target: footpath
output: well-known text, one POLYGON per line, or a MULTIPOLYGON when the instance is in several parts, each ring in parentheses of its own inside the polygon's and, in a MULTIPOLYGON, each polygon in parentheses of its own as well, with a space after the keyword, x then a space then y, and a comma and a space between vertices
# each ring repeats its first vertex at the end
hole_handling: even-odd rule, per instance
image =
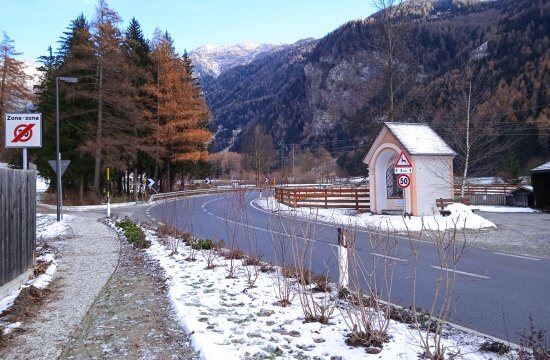
POLYGON ((98 358, 155 359, 174 358, 190 359, 195 357, 188 345, 188 339, 174 318, 171 307, 164 292, 164 280, 155 263, 149 261, 144 253, 133 249, 129 244, 121 241, 113 230, 93 217, 78 216, 67 224, 69 228, 68 235, 48 240, 47 245, 54 249, 58 266, 45 301, 30 319, 22 325, 21 333, 15 335, 5 348, 0 348, 0 359, 81 359, 98 358))

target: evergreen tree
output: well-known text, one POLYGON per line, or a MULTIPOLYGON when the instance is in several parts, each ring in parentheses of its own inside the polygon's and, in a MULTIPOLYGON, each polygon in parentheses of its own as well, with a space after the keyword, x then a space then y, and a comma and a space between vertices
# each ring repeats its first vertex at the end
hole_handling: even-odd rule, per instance
POLYGON ((38 58, 41 65, 38 69, 42 72, 38 96, 38 110, 43 114, 44 136, 43 146, 39 151, 35 151, 34 159, 42 176, 50 179, 50 184, 55 185, 56 177, 47 160, 56 159, 56 132, 55 83, 58 76, 79 77, 79 84, 71 84, 59 83, 60 120, 60 150, 63 159, 71 160, 71 164, 63 176, 65 187, 69 189, 78 189, 81 203, 84 197, 84 190, 92 173, 92 159, 79 149, 90 135, 88 131, 89 124, 93 119, 94 103, 89 99, 78 95, 83 89, 93 87, 87 83, 89 78, 93 75, 93 63, 94 55, 89 25, 81 13, 76 19, 72 21, 61 39, 57 55, 53 55, 50 47, 48 55, 38 58))
MULTIPOLYGON (((154 165, 154 160, 150 153, 157 153, 153 147, 155 143, 148 140, 152 135, 152 129, 148 122, 147 114, 151 112, 152 108, 147 108, 148 104, 148 95, 145 87, 151 80, 152 69, 153 63, 152 63, 150 47, 147 41, 144 37, 139 22, 133 17, 125 33, 123 48, 129 64, 132 68, 131 72, 132 76, 132 85, 135 89, 134 96, 135 105, 138 110, 135 115, 140 117, 139 123, 144 126, 138 127, 136 122, 134 128, 134 136, 139 139, 143 146, 138 153, 134 163, 129 164, 129 169, 133 169, 133 183, 135 189, 139 186, 138 179, 138 173, 148 170, 154 165)), ((134 192, 134 197, 137 201, 138 192, 134 192)))
POLYGON ((100 178, 101 170, 108 166, 115 170, 126 171, 129 161, 135 161, 140 142, 135 139, 135 123, 141 119, 136 114, 136 103, 134 97, 135 89, 132 84, 131 68, 122 49, 122 35, 117 26, 120 21, 118 14, 107 6, 104 0, 100 0, 97 8, 96 17, 92 25, 92 44, 86 48, 94 54, 78 61, 69 58, 65 64, 66 68, 76 72, 94 70, 86 76, 82 77, 75 95, 78 98, 91 100, 94 105, 95 121, 89 124, 87 132, 94 135, 87 138, 80 148, 94 157, 93 182, 93 192, 98 196, 100 192, 100 178))

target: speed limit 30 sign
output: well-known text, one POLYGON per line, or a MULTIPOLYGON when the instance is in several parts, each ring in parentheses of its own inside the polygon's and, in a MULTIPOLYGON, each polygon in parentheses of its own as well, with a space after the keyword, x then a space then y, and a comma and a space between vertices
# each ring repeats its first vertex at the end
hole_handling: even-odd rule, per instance
POLYGON ((5 147, 10 148, 17 148, 40 147, 42 146, 42 127, 41 114, 5 114, 5 136, 6 142, 5 147))
POLYGON ((409 187, 411 180, 410 181, 410 176, 407 174, 399 174, 397 178, 397 183, 398 187, 404 189, 409 187))

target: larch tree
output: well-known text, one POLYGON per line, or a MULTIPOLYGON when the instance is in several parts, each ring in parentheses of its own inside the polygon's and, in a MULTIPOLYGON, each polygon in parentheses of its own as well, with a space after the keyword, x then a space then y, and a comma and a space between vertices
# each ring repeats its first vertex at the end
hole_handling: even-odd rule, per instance
MULTIPOLYGON (((31 92, 27 87, 27 82, 30 78, 24 71, 24 63, 15 59, 16 56, 21 55, 15 49, 13 40, 4 32, 3 37, 0 43, 0 114, 3 116, 6 112, 19 111, 24 111, 27 102, 32 96, 31 92)), ((0 143, 3 149, 4 143, 4 120, 0 121, 0 143)))
POLYGON ((151 96, 153 110, 150 114, 150 119, 154 128, 154 139, 160 147, 157 157, 162 166, 162 181, 163 191, 170 191, 173 181, 172 166, 179 163, 188 162, 195 163, 208 160, 207 144, 211 141, 212 135, 207 127, 211 116, 201 90, 197 85, 183 59, 175 52, 169 35, 155 31, 154 46, 152 53, 154 81, 149 85, 148 89, 151 96))
POLYGON ((97 7, 96 17, 91 26, 91 43, 85 43, 80 49, 72 45, 74 52, 86 53, 87 56, 72 56, 64 63, 63 70, 72 76, 79 76, 79 82, 73 96, 80 99, 86 99, 94 104, 93 111, 95 118, 89 125, 87 129, 89 136, 80 148, 94 157, 93 178, 93 191, 96 196, 100 195, 101 170, 107 166, 120 171, 126 170, 129 161, 134 161, 141 143, 135 136, 135 127, 141 118, 136 112, 135 88, 132 83, 132 69, 122 49, 123 37, 117 26, 120 21, 120 17, 114 10, 110 9, 104 1, 100 0, 97 7), (90 50, 94 56, 89 56, 90 50))

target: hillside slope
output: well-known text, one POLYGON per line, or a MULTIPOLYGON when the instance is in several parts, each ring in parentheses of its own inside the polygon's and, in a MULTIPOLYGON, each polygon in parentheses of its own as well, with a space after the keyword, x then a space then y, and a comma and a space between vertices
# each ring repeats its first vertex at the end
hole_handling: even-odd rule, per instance
MULTIPOLYGON (((472 78, 476 102, 471 114, 474 128, 495 138, 492 147, 508 146, 512 154, 524 165, 528 159, 550 156, 550 119, 548 91, 550 62, 550 5, 544 0, 501 0, 462 6, 446 1, 432 2, 427 10, 410 16, 404 45, 397 57, 396 68, 402 82, 396 94, 396 120, 429 122, 455 147, 460 147, 463 134, 463 99, 468 85, 466 79, 472 78)), ((345 24, 322 39, 300 42, 270 53, 245 65, 234 67, 220 73, 218 77, 202 82, 208 102, 214 116, 213 126, 219 128, 214 145, 215 150, 226 148, 235 130, 241 131, 233 147, 238 150, 249 129, 259 123, 276 139, 303 147, 325 147, 345 165, 360 158, 357 154, 365 152, 386 116, 386 92, 382 54, 376 46, 376 30, 372 22, 372 18, 345 24)), ((499 155, 492 165, 506 166, 508 159, 499 155)), ((491 170, 486 166, 481 166, 479 172, 491 170)))

